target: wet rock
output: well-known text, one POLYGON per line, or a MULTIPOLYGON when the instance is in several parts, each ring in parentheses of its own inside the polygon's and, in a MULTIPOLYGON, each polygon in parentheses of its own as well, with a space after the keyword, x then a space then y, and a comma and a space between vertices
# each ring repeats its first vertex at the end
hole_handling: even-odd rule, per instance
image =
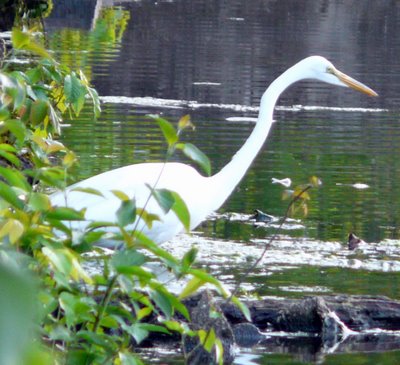
MULTIPOLYGON (((192 330, 201 330, 208 331, 213 330, 217 338, 221 341, 223 348, 223 360, 224 364, 229 364, 233 362, 234 358, 234 348, 235 344, 233 332, 229 323, 214 300, 209 291, 204 291, 198 296, 191 298, 192 304, 194 300, 198 300, 194 306, 187 305, 189 310, 192 322, 189 324, 192 330)), ((208 364, 217 364, 215 348, 211 353, 207 352, 199 342, 198 337, 194 337, 184 336, 182 343, 183 350, 187 364, 195 365, 208 364)))
POLYGON ((232 329, 234 334, 235 342, 238 346, 243 347, 252 347, 259 343, 259 342, 265 338, 265 337, 259 330, 256 326, 250 323, 240 323, 233 326, 232 329))
POLYGON ((352 233, 350 233, 348 237, 348 248, 349 250, 353 250, 362 246, 366 244, 365 242, 354 234, 352 233))
POLYGON ((248 218, 251 219, 255 220, 256 223, 269 223, 273 221, 274 219, 274 217, 263 212, 261 210, 255 209, 253 215, 248 218))

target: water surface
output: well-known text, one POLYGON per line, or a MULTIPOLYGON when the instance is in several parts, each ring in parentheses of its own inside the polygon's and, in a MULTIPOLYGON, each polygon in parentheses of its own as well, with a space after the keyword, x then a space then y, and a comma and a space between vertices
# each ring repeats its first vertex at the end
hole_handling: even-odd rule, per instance
MULTIPOLYGON (((399 34, 400 4, 392 1, 339 1, 319 0, 295 1, 287 0, 138 1, 114 2, 114 7, 99 9, 99 2, 86 0, 83 7, 66 0, 55 3, 53 15, 45 21, 49 45, 60 60, 85 71, 102 97, 103 115, 97 120, 92 120, 89 108, 80 118, 68 122, 61 139, 81 157, 78 178, 84 178, 109 169, 138 162, 164 160, 166 146, 160 131, 148 114, 160 114, 173 122, 189 112, 197 130, 186 133, 183 138, 197 145, 210 157, 214 172, 224 166, 243 143, 253 128, 260 97, 270 82, 291 65, 308 55, 319 54, 328 58, 340 69, 375 89, 380 97, 371 98, 351 90, 309 81, 296 84, 280 98, 275 114, 276 120, 265 146, 235 192, 214 217, 206 222, 190 237, 181 237, 168 246, 179 254, 190 245, 199 245, 200 263, 232 286, 241 279, 249 266, 261 252, 274 230, 273 226, 255 228, 248 218, 255 208, 281 218, 285 213, 288 202, 281 199, 284 187, 271 183, 271 178, 291 178, 295 185, 307 183, 310 176, 319 176, 323 185, 311 192, 308 215, 288 224, 268 251, 260 267, 247 277, 241 288, 244 295, 300 297, 306 294, 333 293, 385 295, 399 300, 399 210, 400 146, 399 110, 400 94, 399 34), (349 252, 346 245, 347 234, 353 230, 371 245, 362 252, 349 252)), ((302 362, 394 364, 400 360, 399 352, 376 353, 368 356, 356 353, 326 356, 304 345, 303 351, 274 348, 271 352, 283 352, 291 355, 268 354, 268 347, 263 346, 247 351, 241 351, 236 364, 292 364, 302 362)), ((161 361, 175 364, 181 362, 167 353, 161 361)), ((181 155, 175 155, 174 160, 186 161, 181 155)))

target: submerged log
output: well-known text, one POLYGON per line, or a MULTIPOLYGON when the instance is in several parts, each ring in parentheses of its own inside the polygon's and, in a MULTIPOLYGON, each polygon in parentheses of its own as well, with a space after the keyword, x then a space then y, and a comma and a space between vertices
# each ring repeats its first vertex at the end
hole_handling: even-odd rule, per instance
MULTIPOLYGON (((400 330, 400 302, 381 296, 354 296, 346 295, 324 296, 312 296, 301 299, 283 299, 271 298, 253 301, 244 301, 251 313, 252 323, 248 323, 241 311, 231 303, 219 302, 207 292, 198 294, 183 301, 191 314, 192 323, 188 324, 194 330, 202 329, 207 330, 213 328, 217 336, 221 339, 224 349, 224 363, 229 364, 234 358, 233 345, 250 347, 260 343, 271 352, 298 354, 301 359, 308 361, 316 361, 326 353, 356 351, 376 351, 400 348, 400 338, 388 332, 363 333, 359 331, 376 329, 387 330, 400 330), (280 333, 280 335, 268 336, 270 332, 280 333), (210 315, 210 308, 214 313, 214 317, 210 315), (290 333, 298 333, 291 337, 290 333), (304 334, 299 337, 299 332, 304 334)), ((182 342, 182 348, 188 364, 215 363, 215 353, 208 354, 199 348, 197 340, 192 338, 185 338, 182 342)), ((167 342, 177 344, 178 337, 152 333, 146 342, 147 346, 161 346, 167 342)))
MULTIPOLYGON (((359 296, 338 295, 334 296, 321 296, 307 297, 303 299, 277 299, 271 298, 258 301, 249 301, 245 302, 249 308, 252 316, 252 323, 261 329, 267 329, 276 331, 297 332, 299 331, 322 334, 324 317, 328 311, 335 312, 341 321, 351 330, 358 331, 377 328, 389 330, 400 330, 400 302, 381 296, 359 296)), ((232 323, 238 323, 246 321, 243 315, 232 303, 220 305, 223 311, 228 320, 232 323)))

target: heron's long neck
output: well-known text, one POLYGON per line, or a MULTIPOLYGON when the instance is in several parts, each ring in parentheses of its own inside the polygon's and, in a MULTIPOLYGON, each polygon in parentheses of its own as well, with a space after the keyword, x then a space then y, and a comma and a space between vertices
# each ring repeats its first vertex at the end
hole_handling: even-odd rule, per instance
POLYGON ((234 189, 239 183, 262 147, 267 137, 273 122, 273 113, 275 105, 281 93, 291 84, 297 80, 297 75, 294 69, 295 66, 288 70, 275 80, 264 93, 261 99, 259 113, 257 122, 251 134, 244 144, 234 156, 231 161, 216 174, 210 178, 211 185, 210 188, 216 193, 214 197, 214 210, 218 209, 230 195, 234 189))

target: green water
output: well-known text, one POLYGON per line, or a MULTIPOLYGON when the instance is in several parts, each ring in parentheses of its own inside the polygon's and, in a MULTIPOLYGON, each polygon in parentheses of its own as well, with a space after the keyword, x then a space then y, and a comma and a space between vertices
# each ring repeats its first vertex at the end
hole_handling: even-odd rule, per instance
MULTIPOLYGON (((271 184, 271 178, 290 177, 295 185, 307 183, 310 176, 318 176, 322 181, 320 188, 311 190, 307 216, 297 215, 299 227, 281 232, 281 240, 267 253, 262 265, 244 279, 247 255, 251 263, 274 231, 272 227, 256 228, 240 220, 218 219, 204 223, 190 242, 205 250, 208 240, 221 247, 221 261, 205 253, 201 263, 232 284, 244 280, 242 294, 265 296, 301 297, 308 294, 358 294, 383 295, 399 300, 399 252, 400 162, 399 94, 400 84, 399 48, 397 24, 398 8, 395 4, 360 2, 358 11, 353 9, 354 4, 331 1, 309 1, 300 6, 290 1, 195 1, 125 2, 122 7, 103 7, 98 15, 95 11, 95 2, 88 1, 84 7, 73 6, 72 1, 60 1, 45 24, 48 30, 48 43, 57 58, 73 67, 82 69, 102 96, 148 98, 102 103, 103 112, 99 120, 93 120, 89 109, 63 129, 62 141, 78 154, 81 164, 75 175, 80 179, 118 167, 139 162, 164 160, 166 148, 161 132, 147 114, 159 114, 173 121, 185 114, 190 113, 197 130, 185 134, 182 138, 193 143, 209 156, 214 172, 224 166, 243 143, 255 124, 248 120, 232 121, 232 117, 254 118, 261 94, 272 80, 296 61, 311 54, 321 54, 332 60, 339 68, 374 88, 381 96, 375 100, 349 90, 308 82, 294 86, 280 98, 274 124, 266 144, 242 182, 219 212, 247 215, 258 209, 278 217, 284 216, 288 202, 281 199, 284 187, 271 184), (349 253, 346 246, 347 234, 352 230, 373 246, 374 253, 349 253), (369 185, 366 189, 354 188, 355 183, 369 185), (308 243, 307 247, 295 246, 297 241, 308 243), (312 110, 296 106, 317 106, 312 110), (293 239, 293 248, 285 242, 293 239)), ((372 353, 346 350, 351 353, 327 354, 311 345, 300 348, 269 348, 261 345, 251 349, 241 349, 236 364, 395 364, 400 362, 400 352, 374 349, 372 353)), ((150 354, 149 363, 183 364, 181 357, 169 353, 156 360, 150 354)), ((174 160, 187 161, 178 154, 174 160)))

